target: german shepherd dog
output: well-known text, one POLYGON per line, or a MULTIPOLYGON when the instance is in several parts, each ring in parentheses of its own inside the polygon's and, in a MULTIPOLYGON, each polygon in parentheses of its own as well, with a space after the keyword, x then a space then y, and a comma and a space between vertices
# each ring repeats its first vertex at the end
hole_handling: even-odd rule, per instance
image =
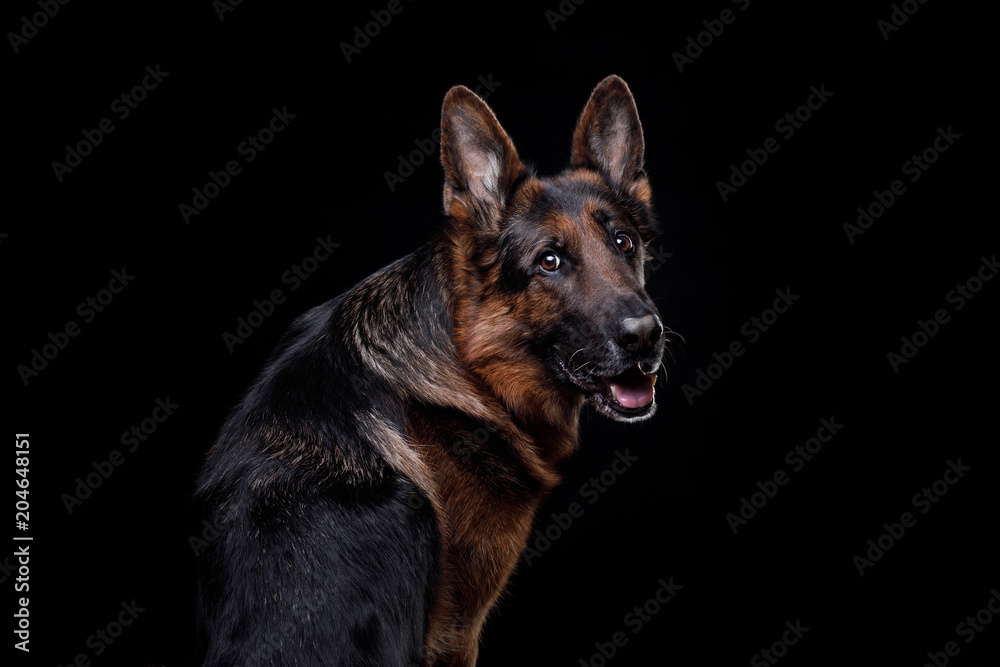
POLYGON ((197 482, 196 507, 216 533, 198 555, 200 663, 210 667, 345 665, 350 667, 471 666, 476 662, 481 628, 523 554, 539 504, 560 480, 556 465, 577 448, 580 413, 585 401, 611 419, 633 423, 654 414, 654 385, 665 344, 664 328, 644 287, 643 261, 655 232, 641 126, 632 94, 623 79, 611 75, 594 88, 574 130, 569 167, 554 177, 540 177, 520 161, 514 146, 486 103, 463 85, 452 88, 443 101, 441 133, 446 227, 434 240, 293 321, 263 370, 224 425, 197 482))

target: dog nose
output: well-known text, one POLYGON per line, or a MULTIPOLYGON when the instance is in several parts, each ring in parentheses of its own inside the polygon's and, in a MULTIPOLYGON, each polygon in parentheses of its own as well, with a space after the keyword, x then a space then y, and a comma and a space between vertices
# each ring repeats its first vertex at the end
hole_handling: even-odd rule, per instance
POLYGON ((621 320, 619 327, 618 344, 623 348, 631 352, 636 352, 652 346, 658 342, 662 332, 662 327, 657 316, 652 313, 641 317, 632 317, 621 320))

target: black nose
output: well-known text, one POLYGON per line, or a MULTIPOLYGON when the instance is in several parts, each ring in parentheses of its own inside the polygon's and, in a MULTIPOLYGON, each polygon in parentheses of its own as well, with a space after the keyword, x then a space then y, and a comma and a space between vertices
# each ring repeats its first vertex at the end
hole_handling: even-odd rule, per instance
POLYGON ((636 352, 654 346, 659 340, 662 333, 662 327, 658 318, 653 314, 649 314, 642 317, 632 317, 621 320, 617 340, 621 347, 631 352, 636 352))

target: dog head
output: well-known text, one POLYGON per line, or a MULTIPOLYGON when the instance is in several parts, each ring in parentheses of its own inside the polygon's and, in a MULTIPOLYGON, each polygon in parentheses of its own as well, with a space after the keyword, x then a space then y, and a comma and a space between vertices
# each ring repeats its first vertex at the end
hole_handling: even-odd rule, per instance
POLYGON ((573 133, 569 167, 554 177, 538 177, 520 161, 515 147, 486 103, 465 87, 455 86, 445 97, 442 116, 441 155, 445 174, 444 205, 451 222, 448 235, 455 259, 456 283, 461 286, 456 305, 456 339, 465 362, 523 419, 542 418, 555 423, 578 410, 585 398, 600 412, 621 422, 649 418, 655 410, 654 383, 664 349, 664 329, 654 305, 645 291, 643 265, 655 228, 650 189, 644 169, 643 133, 632 94, 623 79, 610 75, 595 87, 573 133))

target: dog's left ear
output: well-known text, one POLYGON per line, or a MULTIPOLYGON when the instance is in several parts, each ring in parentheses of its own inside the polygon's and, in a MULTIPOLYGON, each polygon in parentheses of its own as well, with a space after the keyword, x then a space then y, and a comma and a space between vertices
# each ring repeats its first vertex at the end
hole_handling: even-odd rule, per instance
POLYGON ((481 98, 463 85, 450 88, 444 99, 441 126, 441 160, 445 171, 444 206, 446 213, 457 218, 469 217, 493 231, 497 229, 512 186, 524 168, 510 139, 497 120, 493 112, 481 98))
POLYGON ((625 81, 613 74, 602 80, 594 89, 580 117, 574 132, 570 165, 575 168, 591 168, 602 174, 612 186, 623 192, 634 192, 640 181, 645 182, 643 133, 634 99, 625 81))

